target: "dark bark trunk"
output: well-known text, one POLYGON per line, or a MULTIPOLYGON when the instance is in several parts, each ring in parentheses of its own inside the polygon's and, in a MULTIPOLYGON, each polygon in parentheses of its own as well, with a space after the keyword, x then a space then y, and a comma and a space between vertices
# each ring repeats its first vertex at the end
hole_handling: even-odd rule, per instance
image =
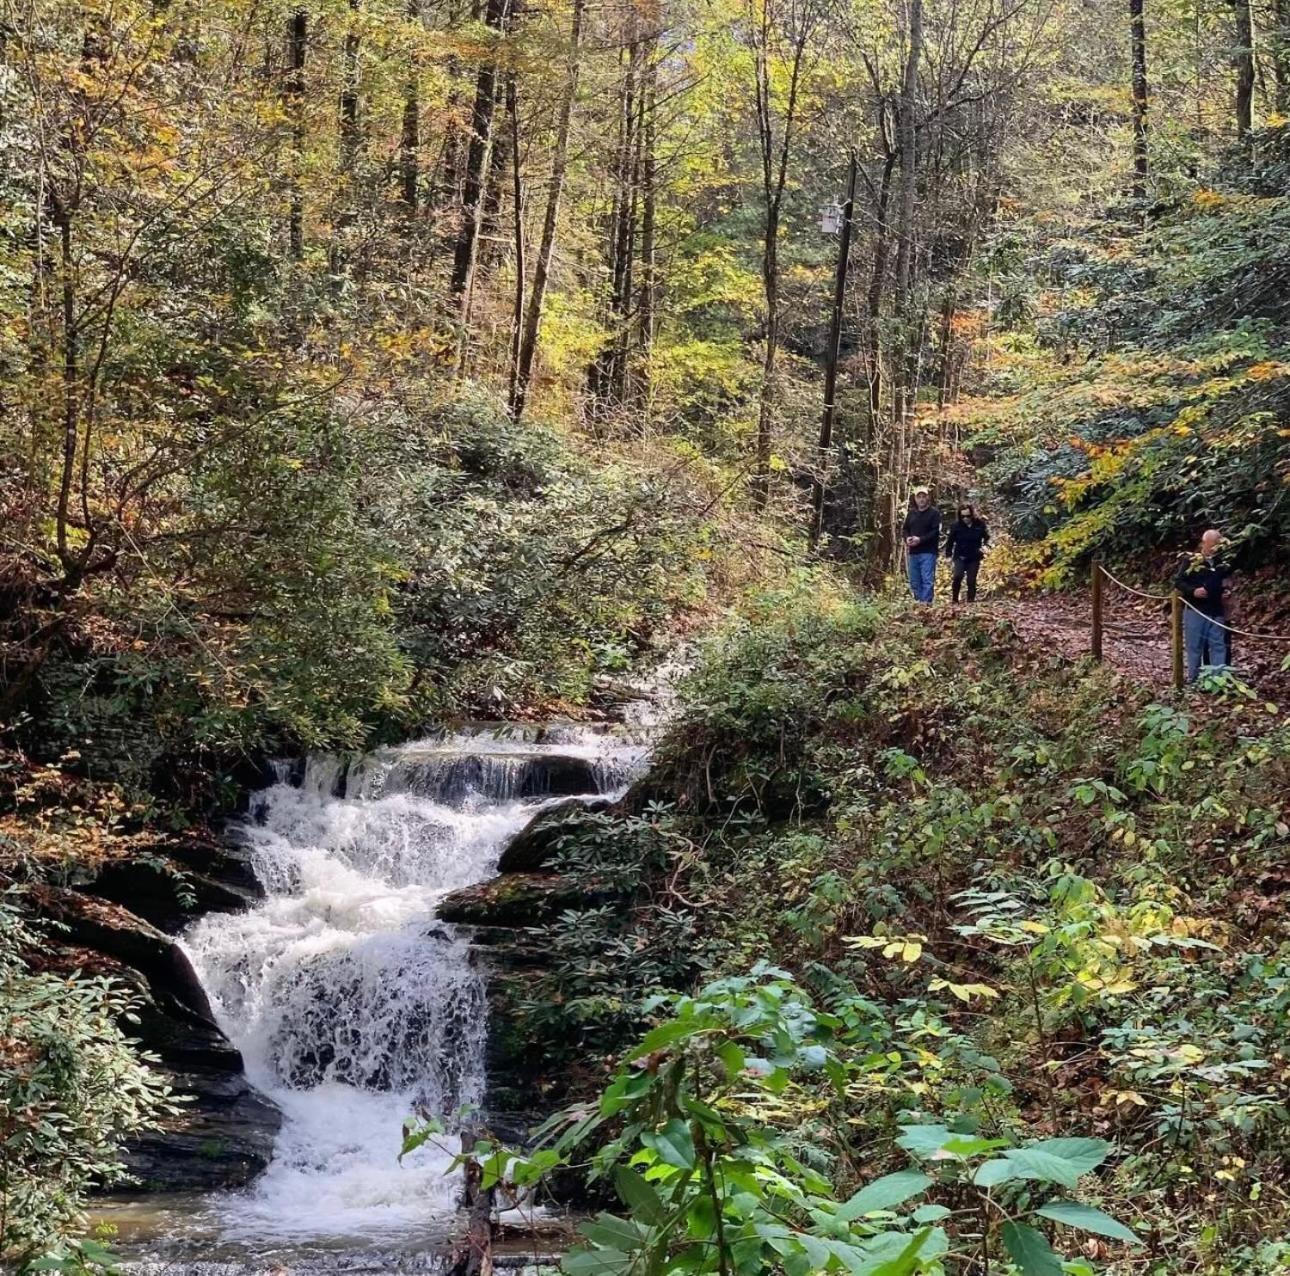
POLYGON ((882 299, 885 286, 890 249, 889 215, 891 190, 896 158, 895 151, 889 149, 884 162, 876 199, 874 254, 867 300, 867 339, 866 348, 869 384, 869 418, 867 442, 872 444, 881 410, 883 387, 881 332, 882 299))
POLYGON ((621 400, 622 375, 621 364, 623 323, 630 306, 630 259, 634 249, 635 212, 634 157, 636 153, 638 52, 634 31, 629 37, 627 66, 619 96, 618 132, 614 165, 614 195, 608 229, 608 268, 610 288, 605 308, 605 323, 609 336, 594 361, 589 377, 589 389, 594 398, 609 401, 621 400))
POLYGON ((1274 101, 1277 112, 1283 115, 1290 114, 1290 0, 1273 0, 1274 28, 1271 41, 1275 86, 1274 101))
POLYGON ((462 1135, 462 1150, 464 1155, 462 1208, 466 1218, 466 1230, 454 1247, 449 1264, 449 1276, 489 1276, 493 1267, 491 1246, 492 1238, 491 1218, 495 1188, 482 1188, 482 1167, 469 1153, 483 1132, 471 1129, 462 1135))
POLYGON ((913 324, 912 299, 915 260, 914 237, 917 178, 917 134, 918 76, 922 50, 922 0, 909 0, 908 47, 897 117, 898 154, 901 180, 896 232, 895 297, 898 323, 897 356, 893 362, 896 425, 902 429, 909 409, 910 388, 906 379, 907 352, 913 324))
POLYGON ((291 16, 288 23, 289 74, 285 85, 292 130, 292 152, 290 188, 289 235, 289 251, 292 260, 301 261, 304 251, 304 215, 302 173, 305 144, 305 118, 304 107, 306 64, 308 41, 308 21, 305 9, 297 9, 291 16))
POLYGON ((940 321, 938 360, 937 391, 938 410, 943 410, 949 400, 953 363, 953 323, 957 299, 957 286, 952 280, 944 289, 940 321))
POLYGON ((343 42, 343 81, 340 102, 340 140, 339 155, 342 181, 352 188, 354 181, 359 149, 359 68, 360 36, 357 25, 360 14, 359 0, 349 0, 349 25, 343 42))
POLYGON ((1235 40, 1234 59, 1237 79, 1236 90, 1236 120, 1238 137, 1244 138, 1251 132, 1253 125, 1253 100, 1255 81, 1254 35, 1250 4, 1250 0, 1233 0, 1235 20, 1235 40))
POLYGON ((1148 113, 1149 103, 1145 27, 1144 0, 1130 0, 1130 25, 1132 56, 1132 107, 1133 115, 1134 197, 1139 200, 1146 199, 1149 171, 1148 134, 1148 113))
POLYGON ((896 333, 891 363, 893 387, 893 435, 886 462, 887 508, 890 544, 895 547, 899 508, 899 493, 908 477, 909 436, 917 388, 916 383, 918 324, 914 303, 916 259, 914 247, 918 152, 917 120, 919 76, 923 39, 922 0, 908 0, 907 52, 897 116, 897 138, 901 182, 896 227, 895 307, 896 333))
POLYGON ((347 270, 351 249, 349 232, 357 221, 357 203, 359 190, 358 173, 360 138, 359 112, 360 108, 360 36, 357 25, 360 14, 360 0, 348 0, 348 25, 342 46, 342 83, 339 107, 339 133, 337 191, 338 206, 335 222, 335 232, 330 249, 330 264, 333 275, 339 276, 347 270))
MULTIPOLYGON (((492 128, 497 86, 497 63, 488 56, 478 70, 469 144, 467 150, 461 209, 461 223, 458 231, 449 291, 463 310, 471 287, 477 253, 482 212, 485 181, 492 144, 492 128)), ((483 21, 499 33, 504 27, 507 8, 506 0, 488 0, 483 21)))
POLYGON ((813 480, 812 515, 809 536, 810 549, 816 549, 822 531, 826 485, 836 406, 835 402, 843 313, 854 212, 858 159, 853 149, 850 155, 847 197, 844 207, 835 277, 835 285, 825 372, 824 395, 816 470, 813 480))
MULTIPOLYGON (((409 214, 416 214, 419 203, 420 98, 418 77, 414 66, 406 81, 401 129, 399 161, 399 183, 401 200, 409 214)), ((415 24, 420 25, 420 0, 408 0, 408 19, 415 24)))
POLYGON ((63 446, 55 531, 58 556, 65 570, 70 570, 73 559, 68 547, 68 531, 72 487, 79 436, 80 405, 79 400, 79 334, 77 328, 75 282, 70 209, 57 206, 54 219, 59 231, 62 314, 62 356, 63 446))
MULTIPOLYGON (((632 141, 629 157, 627 197, 623 222, 624 242, 621 258, 622 268, 616 299, 618 331, 614 350, 612 396, 619 403, 627 402, 631 396, 631 356, 633 321, 634 286, 641 165, 641 138, 643 127, 643 94, 638 73, 635 112, 633 116, 632 141)), ((635 60, 636 49, 634 45, 633 56, 635 60)))
POLYGON ((511 337, 509 351, 509 367, 510 371, 509 398, 512 408, 515 402, 524 319, 526 280, 526 249, 524 229, 525 202, 521 166, 521 154, 516 77, 512 74, 507 77, 506 104, 510 128, 510 144, 512 163, 512 195, 515 278, 511 337))
POLYGON ((770 66, 773 14, 764 0, 760 11, 753 9, 755 52, 755 98, 764 206, 762 276, 766 315, 765 345, 758 417, 754 473, 751 491, 754 508, 764 510, 769 499, 780 318, 778 300, 778 236, 784 190, 795 128, 803 62, 817 14, 807 8, 798 17, 799 24, 792 34, 792 56, 779 139, 775 135, 775 109, 770 66))
POLYGON ((641 229, 641 281, 637 305, 639 328, 637 367, 638 391, 643 405, 647 408, 650 400, 651 378, 650 364, 655 332, 657 301, 656 246, 657 228, 657 166, 656 149, 657 51, 652 43, 647 60, 643 93, 643 109, 641 193, 643 207, 641 229))
POLYGON ((550 181, 537 259, 534 265, 533 282, 520 343, 511 402, 511 413, 517 421, 523 415, 539 336, 543 306, 557 230, 560 205, 567 168, 569 135, 580 70, 580 56, 584 0, 574 0, 565 90, 560 107, 550 181))
MULTIPOLYGON (((512 184, 511 160, 512 130, 507 127, 495 129, 493 144, 490 151, 488 175, 485 187, 476 269, 490 270, 501 257, 501 223, 507 188, 512 184)), ((494 108, 506 109, 507 84, 501 83, 498 87, 498 98, 494 108)))

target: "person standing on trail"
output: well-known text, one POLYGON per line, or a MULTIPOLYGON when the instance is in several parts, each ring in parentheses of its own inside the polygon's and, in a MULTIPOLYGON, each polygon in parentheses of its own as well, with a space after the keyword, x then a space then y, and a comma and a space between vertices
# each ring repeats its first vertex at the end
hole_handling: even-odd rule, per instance
POLYGON ((1187 663, 1187 682, 1195 682, 1202 666, 1226 666, 1229 662, 1230 652, 1226 618, 1226 600, 1231 592, 1228 582, 1232 571, 1221 559, 1222 534, 1216 528, 1203 532, 1198 554, 1189 555, 1175 578, 1175 587, 1186 605, 1184 609, 1184 641, 1187 663))
POLYGON ((916 486, 913 491, 913 503, 904 522, 903 533, 908 555, 908 573, 911 591, 916 601, 927 604, 933 603, 935 576, 940 541, 941 517, 939 509, 932 503, 929 489, 925 486, 916 486))
POLYGON ((956 605, 959 601, 961 588, 965 579, 967 584, 967 602, 974 602, 977 594, 977 580, 985 545, 989 543, 990 535, 988 525, 977 517, 974 506, 970 503, 959 506, 957 519, 950 529, 946 539, 945 555, 952 560, 951 599, 956 605))

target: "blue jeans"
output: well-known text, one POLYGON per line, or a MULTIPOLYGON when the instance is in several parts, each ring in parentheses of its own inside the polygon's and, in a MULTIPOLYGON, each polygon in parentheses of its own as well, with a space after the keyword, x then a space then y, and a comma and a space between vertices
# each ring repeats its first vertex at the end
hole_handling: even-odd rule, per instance
POLYGON ((908 572, 911 591, 916 601, 929 604, 933 602, 935 575, 938 557, 935 552, 910 554, 908 558, 908 572))
POLYGON ((1189 607, 1184 612, 1184 644, 1187 662, 1187 682, 1195 682, 1202 666, 1226 666, 1229 662, 1229 642, 1228 633, 1216 619, 1200 614, 1189 607))

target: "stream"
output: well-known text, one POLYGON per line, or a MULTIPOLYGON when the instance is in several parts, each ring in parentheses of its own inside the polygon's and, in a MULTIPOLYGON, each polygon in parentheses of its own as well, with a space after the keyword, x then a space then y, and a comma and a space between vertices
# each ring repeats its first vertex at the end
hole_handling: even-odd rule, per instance
POLYGON ((248 912, 209 914, 194 923, 182 938, 225 1032, 242 1053, 249 1080, 277 1103, 285 1116, 268 1170, 245 1191, 122 1202, 101 1213, 120 1229, 119 1248, 140 1271, 397 1270, 444 1241, 459 1191, 445 1152, 428 1145, 399 1164, 402 1122, 417 1108, 441 1118, 450 1131, 461 1108, 485 1103, 486 976, 464 931, 435 919, 436 904, 446 893, 493 876, 501 849, 542 807, 557 801, 619 794, 644 765, 645 748, 630 738, 571 725, 486 731, 427 740, 379 751, 345 767, 331 759, 310 759, 296 785, 283 767, 276 783, 254 796, 236 835, 248 845, 267 897, 248 912))

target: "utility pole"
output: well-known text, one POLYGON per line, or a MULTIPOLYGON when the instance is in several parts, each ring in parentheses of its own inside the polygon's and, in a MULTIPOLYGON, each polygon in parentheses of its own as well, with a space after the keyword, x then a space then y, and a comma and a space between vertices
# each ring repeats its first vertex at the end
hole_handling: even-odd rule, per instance
POLYGON ((819 453, 813 483, 813 505, 809 544, 812 551, 817 548, 822 529, 826 479, 835 417, 837 376, 849 254, 852 230, 858 162, 857 151, 851 147, 849 154, 849 170, 847 196, 842 212, 831 323, 826 358, 824 401, 819 442, 819 453))

